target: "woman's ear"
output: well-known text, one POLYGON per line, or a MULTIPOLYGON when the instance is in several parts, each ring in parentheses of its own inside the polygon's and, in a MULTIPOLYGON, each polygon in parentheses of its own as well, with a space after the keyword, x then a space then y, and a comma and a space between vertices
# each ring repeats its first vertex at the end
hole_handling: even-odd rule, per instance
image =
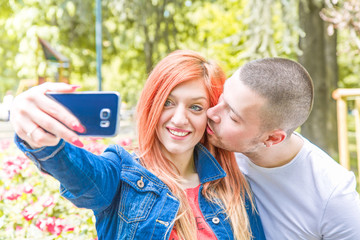
POLYGON ((285 131, 278 129, 271 131, 268 136, 264 143, 265 146, 268 147, 272 147, 270 146, 275 145, 282 142, 286 137, 287 135, 285 131))

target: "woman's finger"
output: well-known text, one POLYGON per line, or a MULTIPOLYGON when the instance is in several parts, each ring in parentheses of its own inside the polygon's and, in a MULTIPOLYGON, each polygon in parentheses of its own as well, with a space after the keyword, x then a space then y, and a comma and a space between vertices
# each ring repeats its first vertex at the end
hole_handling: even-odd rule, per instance
POLYGON ((78 119, 60 104, 51 99, 44 94, 48 91, 71 92, 77 88, 74 86, 62 83, 45 83, 45 84, 35 87, 21 94, 15 98, 11 112, 11 121, 17 134, 23 139, 27 141, 32 147, 49 146, 56 145, 61 137, 62 138, 78 146, 83 146, 76 133, 71 130, 84 131, 78 119))

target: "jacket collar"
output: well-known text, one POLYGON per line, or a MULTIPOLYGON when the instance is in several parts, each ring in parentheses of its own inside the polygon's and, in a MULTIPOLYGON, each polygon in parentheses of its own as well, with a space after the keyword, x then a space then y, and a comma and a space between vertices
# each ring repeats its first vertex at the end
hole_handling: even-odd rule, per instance
POLYGON ((225 172, 217 161, 212 155, 204 146, 199 143, 199 144, 196 145, 194 152, 195 166, 199 176, 200 182, 203 184, 207 182, 216 180, 222 178, 226 176, 226 172, 225 172))

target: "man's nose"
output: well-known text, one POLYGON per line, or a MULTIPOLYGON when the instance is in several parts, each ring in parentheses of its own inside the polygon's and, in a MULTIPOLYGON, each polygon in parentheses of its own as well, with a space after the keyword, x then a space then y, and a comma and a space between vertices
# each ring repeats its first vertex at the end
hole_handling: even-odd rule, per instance
POLYGON ((207 110, 207 117, 211 120, 216 123, 219 123, 220 121, 220 117, 219 112, 220 114, 221 103, 219 102, 218 104, 212 107, 207 110))
POLYGON ((183 106, 178 106, 175 110, 174 114, 171 120, 175 125, 180 126, 185 125, 189 123, 185 107, 183 106))

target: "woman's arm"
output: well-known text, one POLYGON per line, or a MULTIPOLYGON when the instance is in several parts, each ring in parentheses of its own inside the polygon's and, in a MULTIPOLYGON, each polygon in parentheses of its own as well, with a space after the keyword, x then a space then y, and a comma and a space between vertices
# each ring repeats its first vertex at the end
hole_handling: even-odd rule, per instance
POLYGON ((51 175, 61 183, 61 194, 77 206, 83 208, 87 208, 99 211, 109 206, 114 198, 114 195, 118 193, 121 180, 121 167, 122 161, 120 155, 114 146, 110 147, 100 156, 91 153, 84 149, 72 145, 62 140, 56 145, 51 147, 45 147, 37 149, 29 149, 24 141, 17 137, 15 142, 18 146, 34 163, 40 170, 51 175))
POLYGON ((83 147, 75 131, 81 132, 84 130, 81 124, 76 117, 71 114, 67 109, 45 95, 46 92, 73 92, 78 87, 62 83, 46 83, 35 87, 17 96, 14 101, 11 110, 11 122, 17 135, 15 139, 18 146, 35 164, 39 169, 50 174, 61 182, 62 194, 79 207, 96 208, 103 207, 110 203, 119 183, 120 172, 119 157, 114 157, 116 161, 111 158, 103 156, 97 156, 83 149, 74 146, 83 147), (111 191, 107 188, 111 186, 111 191))

